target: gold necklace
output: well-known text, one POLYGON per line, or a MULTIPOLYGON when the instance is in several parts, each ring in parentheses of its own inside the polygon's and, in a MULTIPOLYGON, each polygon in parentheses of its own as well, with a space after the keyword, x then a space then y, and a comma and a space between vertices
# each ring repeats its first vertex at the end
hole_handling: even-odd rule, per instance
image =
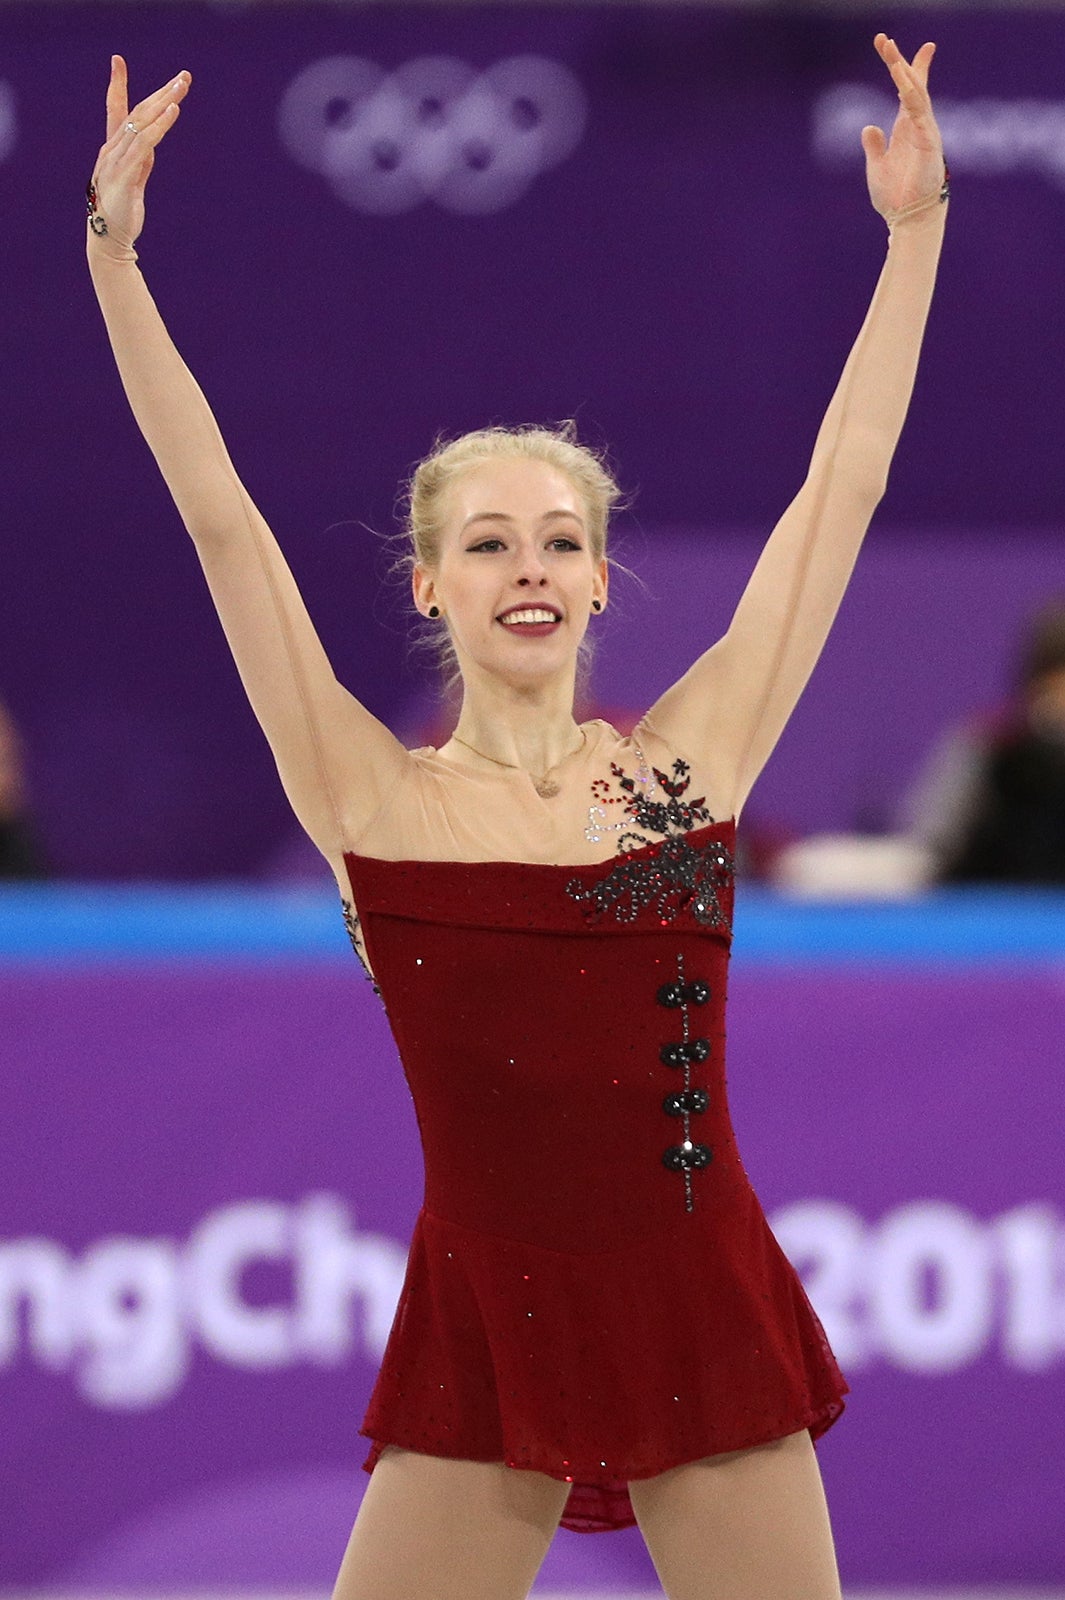
MULTIPOLYGON (((572 755, 579 753, 583 750, 587 742, 586 728, 581 727, 582 743, 576 750, 570 752, 538 778, 528 773, 538 794, 543 798, 552 798, 560 792, 559 782, 548 779, 548 774, 559 766, 572 755)), ((451 739, 471 750, 479 756, 505 768, 527 772, 517 764, 503 762, 480 751, 453 733, 451 739)))

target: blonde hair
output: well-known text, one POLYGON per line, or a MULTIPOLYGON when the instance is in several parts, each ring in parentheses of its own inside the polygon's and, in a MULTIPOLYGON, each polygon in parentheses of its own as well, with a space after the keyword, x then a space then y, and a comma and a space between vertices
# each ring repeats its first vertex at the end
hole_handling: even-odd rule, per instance
MULTIPOLYGON (((444 521, 444 502, 448 490, 464 472, 489 459, 516 458, 540 461, 566 475, 585 503, 590 550, 595 565, 605 556, 610 513, 622 502, 622 493, 602 455, 577 442, 576 423, 570 419, 553 426, 530 425, 513 428, 493 426, 466 433, 454 439, 438 438, 431 453, 419 463, 407 485, 404 499, 406 552, 397 564, 409 575, 416 563, 432 571, 439 564, 444 521)), ((461 679, 461 670, 445 619, 431 624, 430 642, 449 694, 461 679)), ((586 691, 595 646, 587 632, 578 648, 577 689, 586 691)))

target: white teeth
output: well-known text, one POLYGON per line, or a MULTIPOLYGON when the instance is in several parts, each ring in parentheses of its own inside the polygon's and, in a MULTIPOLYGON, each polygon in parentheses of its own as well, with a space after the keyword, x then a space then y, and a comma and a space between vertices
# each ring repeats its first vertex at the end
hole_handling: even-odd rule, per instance
POLYGON ((509 613, 501 619, 504 623, 525 623, 554 622, 558 620, 554 613, 546 610, 538 609, 530 609, 509 613))

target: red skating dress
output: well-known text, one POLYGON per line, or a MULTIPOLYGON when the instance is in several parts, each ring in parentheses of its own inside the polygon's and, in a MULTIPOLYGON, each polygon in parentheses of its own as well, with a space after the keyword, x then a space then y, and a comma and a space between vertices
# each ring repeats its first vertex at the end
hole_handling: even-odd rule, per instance
POLYGON ((699 822, 698 803, 684 803, 683 762, 669 779, 655 768, 664 801, 633 800, 617 857, 591 866, 346 857, 361 932, 414 1100, 424 1153, 425 1187, 397 1312, 361 1432, 375 1442, 364 1465, 371 1472, 386 1442, 445 1457, 504 1462, 573 1483, 561 1525, 579 1531, 609 1530, 634 1523, 627 1483, 712 1454, 750 1447, 808 1427, 815 1438, 839 1416, 846 1386, 795 1271, 773 1238, 737 1153, 725 1093, 725 1006, 733 898, 733 823, 699 822))

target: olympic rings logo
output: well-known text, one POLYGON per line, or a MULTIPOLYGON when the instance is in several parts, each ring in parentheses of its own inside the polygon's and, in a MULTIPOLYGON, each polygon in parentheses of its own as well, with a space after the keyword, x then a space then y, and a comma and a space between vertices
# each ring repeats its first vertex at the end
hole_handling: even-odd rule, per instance
POLYGON ((580 143, 588 116, 584 90, 568 67, 539 55, 510 56, 480 73, 464 61, 447 55, 414 58, 389 74, 373 61, 351 55, 320 59, 302 70, 285 91, 277 116, 281 142, 295 161, 324 177, 338 198, 365 214, 396 215, 430 199, 449 212, 477 216, 502 211, 522 197, 538 175, 562 163, 580 143))

